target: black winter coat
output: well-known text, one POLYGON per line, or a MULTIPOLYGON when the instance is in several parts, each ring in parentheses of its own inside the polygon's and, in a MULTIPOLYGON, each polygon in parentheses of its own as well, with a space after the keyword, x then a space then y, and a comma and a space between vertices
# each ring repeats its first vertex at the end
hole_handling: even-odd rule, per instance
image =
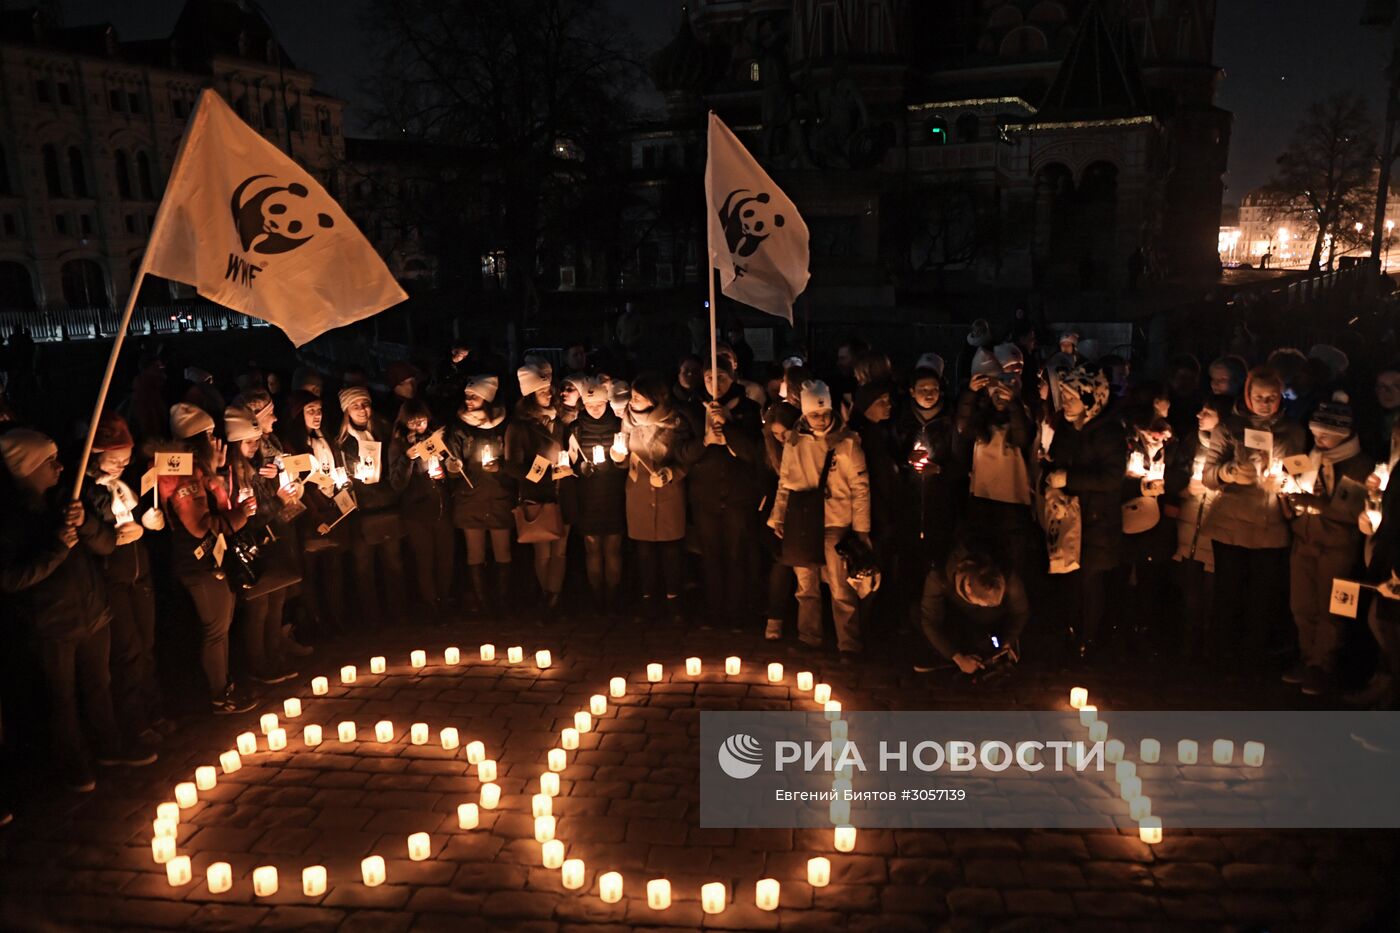
MULTIPOLYGON (((756 512, 761 494, 757 470, 762 455, 761 412, 757 403, 747 397, 742 386, 736 382, 721 401, 729 412, 724 429, 725 444, 703 445, 699 458, 691 467, 687 475, 687 492, 691 510, 710 509, 723 504, 726 508, 756 512)), ((703 443, 707 413, 702 403, 687 410, 696 434, 703 443)))
POLYGON ((622 422, 610 407, 605 407, 602 417, 595 419, 584 409, 567 429, 566 439, 575 457, 574 470, 577 475, 576 504, 573 522, 577 532, 586 535, 603 535, 622 534, 626 532, 625 489, 627 474, 625 463, 617 463, 609 453, 622 422), (602 447, 602 464, 595 463, 594 451, 602 447))
POLYGON ((63 526, 63 506, 18 491, 0 513, 0 586, 9 619, 23 622, 39 638, 57 640, 80 637, 99 631, 111 618, 106 595, 106 585, 97 557, 110 554, 115 545, 115 533, 88 509, 78 532, 79 542, 71 549, 58 538, 63 526))
POLYGON ((1084 570, 1107 570, 1119 565, 1122 542, 1121 500, 1123 479, 1127 464, 1127 448, 1121 423, 1110 415, 1101 414, 1079 430, 1061 420, 1051 446, 1047 472, 1061 470, 1068 472, 1064 492, 1079 499, 1082 528, 1080 564, 1084 570))

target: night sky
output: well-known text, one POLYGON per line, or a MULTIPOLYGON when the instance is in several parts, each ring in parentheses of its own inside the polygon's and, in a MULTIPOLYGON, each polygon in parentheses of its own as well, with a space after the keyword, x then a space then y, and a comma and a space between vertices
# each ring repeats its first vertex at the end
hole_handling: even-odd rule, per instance
MULTIPOLYGON (((1309 102, 1340 90, 1358 89, 1371 99, 1377 120, 1381 114, 1387 34, 1356 26, 1364 0, 1304 4, 1298 0, 1224 0, 1217 4, 1216 60, 1225 70, 1216 103, 1235 114, 1225 201, 1232 203, 1267 179, 1275 158, 1309 102)), ((352 0, 265 0, 264 4, 290 55, 300 66, 321 74, 324 88, 352 102, 346 125, 350 133, 364 132, 352 109, 360 93, 358 67, 365 60, 366 38, 353 11, 360 5, 352 0)), ((123 38, 138 39, 169 34, 184 0, 65 0, 63 5, 69 25, 108 20, 123 38)), ((679 4, 666 0, 611 0, 612 5, 630 24, 642 49, 655 48, 667 41, 675 29, 679 4)), ((5 0, 8 8, 20 5, 14 0, 5 0)))

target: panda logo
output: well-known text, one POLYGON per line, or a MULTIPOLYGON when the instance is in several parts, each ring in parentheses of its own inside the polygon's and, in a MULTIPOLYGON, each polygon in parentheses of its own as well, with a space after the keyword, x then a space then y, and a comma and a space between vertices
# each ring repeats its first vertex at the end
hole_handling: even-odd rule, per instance
POLYGON ((719 212, 721 222, 731 254, 741 257, 751 257, 775 229, 783 226, 786 220, 782 214, 773 212, 769 206, 771 198, 767 192, 752 194, 749 189, 736 189, 727 196, 719 212))
POLYGON ((328 213, 315 210, 308 197, 309 191, 306 185, 296 182, 286 185, 268 184, 256 188, 254 183, 266 179, 273 179, 272 175, 253 175, 238 185, 231 198, 231 209, 243 250, 268 255, 290 252, 312 239, 316 230, 332 229, 334 220, 328 213))

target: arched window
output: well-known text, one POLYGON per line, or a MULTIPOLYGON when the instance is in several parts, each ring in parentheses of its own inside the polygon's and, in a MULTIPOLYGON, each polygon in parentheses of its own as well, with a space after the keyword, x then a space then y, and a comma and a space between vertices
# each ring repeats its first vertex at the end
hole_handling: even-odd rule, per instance
POLYGON ((51 144, 45 144, 42 150, 42 158, 47 189, 49 197, 56 198, 61 198, 65 196, 59 157, 56 147, 51 144))
POLYGON ((0 309, 9 310, 35 310, 36 304, 32 278, 27 268, 19 262, 7 261, 0 263, 0 309))
POLYGON ((1003 38, 999 51, 999 56, 1003 58, 1013 58, 1041 54, 1047 51, 1048 43, 1044 33, 1039 29, 1033 26, 1021 26, 1012 30, 1003 38))
POLYGON ((760 64, 757 60, 750 62, 749 75, 750 81, 756 83, 761 82, 761 71, 760 64))
POLYGON ((148 200, 155 200, 156 196, 153 182, 150 159, 146 152, 138 152, 136 158, 138 181, 142 198, 148 200))
POLYGON ((979 122, 977 116, 972 113, 964 113, 957 118, 956 125, 957 138, 959 142, 974 142, 978 139, 979 131, 979 122))
POLYGON ((125 151, 119 149, 114 152, 115 171, 119 194, 122 199, 129 200, 133 197, 132 183, 130 170, 129 157, 125 151))
POLYGON ((926 123, 926 135, 928 140, 936 145, 946 145, 949 141, 949 128, 946 120, 940 117, 932 117, 926 123))
POLYGON ((68 151, 69 166, 72 178, 73 196, 81 198, 90 197, 85 167, 85 161, 81 150, 77 147, 70 147, 68 151))
POLYGON ((106 277, 100 265, 92 259, 74 259, 64 263, 61 270, 63 294, 65 302, 72 308, 106 307, 110 304, 106 284, 106 277))

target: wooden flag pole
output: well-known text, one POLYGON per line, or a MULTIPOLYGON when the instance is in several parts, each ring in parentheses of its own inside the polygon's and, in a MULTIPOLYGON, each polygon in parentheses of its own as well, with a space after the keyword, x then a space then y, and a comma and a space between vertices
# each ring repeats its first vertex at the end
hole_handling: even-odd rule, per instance
MULTIPOLYGON (((715 280, 719 271, 711 265, 709 272, 709 317, 710 339, 710 355, 712 378, 717 389, 717 348, 716 299, 715 280)), ((715 397, 716 402, 721 401, 715 397)), ((734 378, 738 378, 737 372, 734 378)))

